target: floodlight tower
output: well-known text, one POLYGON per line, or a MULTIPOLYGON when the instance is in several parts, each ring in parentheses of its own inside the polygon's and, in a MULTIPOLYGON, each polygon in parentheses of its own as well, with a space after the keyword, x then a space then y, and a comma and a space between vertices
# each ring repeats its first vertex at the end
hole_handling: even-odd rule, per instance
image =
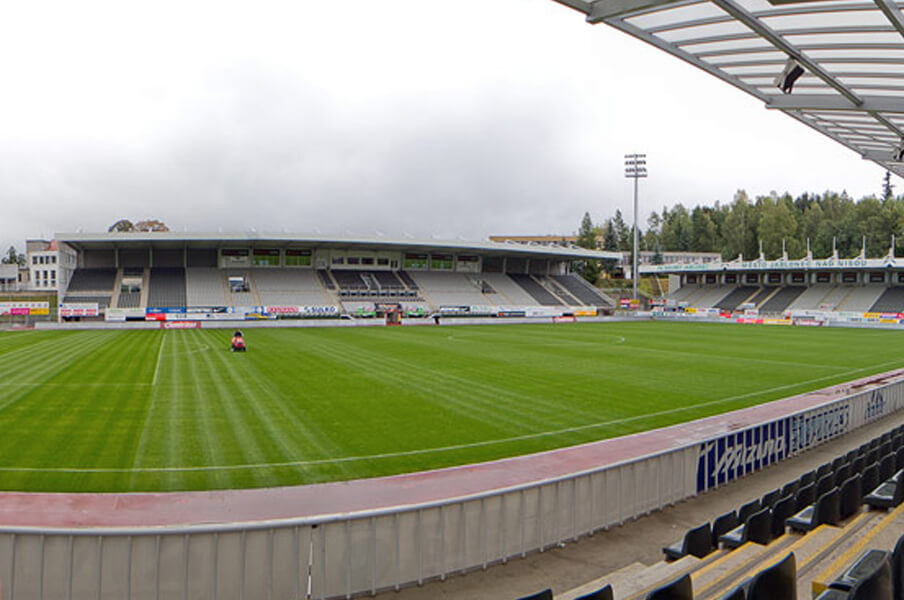
POLYGON ((639 253, 638 230, 638 178, 647 178, 646 161, 646 155, 635 153, 625 155, 625 177, 634 179, 634 214, 633 237, 633 260, 632 269, 633 291, 633 298, 636 302, 638 298, 638 257, 639 253))

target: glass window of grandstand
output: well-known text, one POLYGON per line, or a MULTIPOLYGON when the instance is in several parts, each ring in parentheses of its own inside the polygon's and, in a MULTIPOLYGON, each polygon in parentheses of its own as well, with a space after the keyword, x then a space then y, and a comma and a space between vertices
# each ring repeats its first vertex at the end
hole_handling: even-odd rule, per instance
POLYGON ((453 255, 431 255, 431 270, 453 270, 453 255))
POLYGON ((334 255, 331 259, 331 264, 334 266, 340 266, 345 264, 345 257, 340 255, 334 255))
POLYGON ((253 258, 253 266, 280 266, 280 251, 277 249, 255 249, 252 254, 253 258))
POLYGON ((238 265, 248 265, 249 249, 222 249, 221 253, 223 260, 223 266, 226 267, 238 265))
POLYGON ((361 264, 361 258, 359 257, 354 256, 351 256, 347 257, 347 264, 356 266, 361 264))
POLYGON ((842 275, 842 283, 857 283, 857 273, 853 272, 844 272, 842 275))
POLYGON ((366 266, 370 266, 374 265, 375 261, 376 260, 372 257, 361 257, 361 264, 366 266))
POLYGON ((745 277, 745 282, 749 284, 755 284, 759 282, 759 275, 754 273, 748 273, 745 277))
POLYGON ((707 274, 705 277, 705 283, 708 284, 715 284, 716 282, 716 275, 714 274, 707 274))
POLYGON ((697 276, 694 274, 690 274, 686 276, 686 284, 691 285, 695 285, 697 282, 697 276))
POLYGON ((885 273, 881 272, 869 272, 869 283, 885 283, 885 273))
POLYGON ((388 267, 389 265, 389 258, 383 257, 378 257, 376 260, 376 265, 379 266, 384 267, 388 267))
POLYGON ((312 250, 292 249, 287 249, 285 252, 285 266, 311 266, 312 262, 312 250))
POLYGON ((791 282, 799 284, 800 283, 804 283, 805 281, 805 277, 803 273, 796 272, 791 274, 791 282))
POLYGON ((898 273, 897 276, 897 280, 899 284, 904 284, 904 273, 898 273))
POLYGON ((404 257, 404 269, 427 269, 428 267, 427 254, 410 254, 406 253, 404 257))
POLYGON ((820 272, 816 274, 816 283, 831 283, 831 274, 827 272, 820 272))
POLYGON ((782 279, 781 273, 769 273, 767 276, 768 283, 773 284, 780 284, 782 279))
POLYGON ((457 262, 456 271, 465 272, 480 273, 480 266, 479 257, 475 256, 466 256, 462 255, 457 257, 457 262))
POLYGON ((728 284, 733 284, 737 283, 737 275, 735 274, 726 274, 725 277, 725 283, 728 284))

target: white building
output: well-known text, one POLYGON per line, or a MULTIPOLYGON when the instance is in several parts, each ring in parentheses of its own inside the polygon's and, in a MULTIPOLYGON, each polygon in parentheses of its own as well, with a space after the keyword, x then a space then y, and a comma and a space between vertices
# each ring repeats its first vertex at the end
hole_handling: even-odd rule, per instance
POLYGON ((56 291, 65 290, 77 265, 77 255, 75 251, 65 244, 61 245, 54 240, 26 240, 26 263, 29 275, 27 289, 34 291, 56 291))

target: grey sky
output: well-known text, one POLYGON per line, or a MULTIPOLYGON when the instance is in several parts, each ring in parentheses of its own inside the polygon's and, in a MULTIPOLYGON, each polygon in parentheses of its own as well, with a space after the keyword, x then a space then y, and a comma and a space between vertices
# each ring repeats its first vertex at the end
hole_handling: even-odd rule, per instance
POLYGON ((9 2, 0 7, 0 248, 59 231, 101 231, 119 218, 159 218, 178 231, 274 231, 403 235, 482 239, 492 233, 567 233, 575 230, 585 210, 598 222, 619 208, 631 215, 631 183, 623 178, 623 154, 635 151, 647 152, 651 177, 641 184, 642 213, 676 203, 729 202, 739 187, 751 193, 847 190, 854 198, 879 192, 884 171, 839 145, 710 76, 605 25, 589 26, 580 14, 549 0, 344 0, 297 0, 284 2, 54 2, 9 2))

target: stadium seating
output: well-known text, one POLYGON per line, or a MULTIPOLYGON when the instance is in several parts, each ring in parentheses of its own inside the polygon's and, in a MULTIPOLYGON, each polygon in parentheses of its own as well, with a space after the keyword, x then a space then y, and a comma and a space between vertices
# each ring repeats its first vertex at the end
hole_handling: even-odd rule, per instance
POLYGON ((786 529, 785 521, 795 514, 796 502, 796 497, 792 494, 788 494, 776 503, 773 509, 772 530, 772 537, 777 538, 784 534, 786 529))
POLYGON ((678 579, 666 585, 652 591, 647 595, 646 600, 693 600, 693 590, 690 574, 686 574, 678 579))
POLYGON ((741 506, 738 510, 738 519, 740 523, 744 523, 751 515, 761 510, 761 505, 760 500, 757 499, 749 502, 741 506))
POLYGON ((187 306, 196 307, 223 307, 231 304, 226 297, 226 284, 223 272, 215 268, 208 268, 196 267, 186 269, 186 286, 187 306))
POLYGON ((790 552, 784 559, 772 566, 759 572, 743 585, 746 600, 796 600, 797 572, 795 554, 790 552))
POLYGON ((795 513, 799 512, 812 504, 816 501, 816 483, 811 483, 801 487, 795 497, 795 513))
POLYGON ((524 596, 518 599, 520 600, 553 600, 553 594, 551 589, 548 588, 544 590, 528 596, 524 596))
POLYGON ((782 288, 763 304, 759 308, 760 314, 782 314, 807 288, 800 286, 787 286, 782 288))
POLYGON ((551 276, 551 278, 563 287, 583 304, 589 306, 612 306, 615 304, 613 300, 601 292, 595 287, 588 283, 584 278, 574 274, 564 275, 551 276))
POLYGON ((714 305, 717 308, 725 310, 733 310, 750 298, 757 291, 757 287, 747 286, 741 286, 734 289, 726 296, 714 305))
POLYGON ((895 475, 884 482, 865 496, 864 502, 872 508, 879 508, 886 509, 895 507, 901 504, 904 499, 904 484, 902 484, 902 471, 898 471, 895 475))
POLYGON ((179 268, 151 268, 150 273, 147 305, 153 307, 181 307, 187 305, 185 269, 179 268))
POLYGON ((740 524, 738 518, 736 511, 733 510, 728 513, 722 515, 716 518, 712 523, 712 547, 714 548, 718 547, 720 537, 725 534, 734 529, 740 524))
POLYGON ((772 538, 772 513, 771 509, 766 508, 749 516, 743 525, 739 526, 725 534, 720 536, 719 540, 725 548, 737 548, 749 541, 759 544, 768 544, 772 538))
POLYGON ((861 478, 860 474, 855 474, 842 482, 840 487, 839 514, 840 519, 844 520, 850 517, 859 511, 863 497, 861 486, 861 478))
POLYGON ((793 530, 807 532, 822 524, 836 525, 840 519, 840 496, 838 488, 833 489, 819 496, 816 502, 786 520, 786 524, 793 530))
POLYGON ((118 299, 118 308, 136 308, 140 306, 141 294, 140 292, 120 292, 118 299))
POLYGON ((863 573, 861 577, 852 588, 848 596, 849 600, 893 600, 892 589, 892 580, 890 559, 886 552, 884 559, 875 564, 870 572, 863 573))
POLYGON ((535 305, 536 301, 526 290, 515 282, 509 275, 502 273, 484 273, 480 276, 482 281, 489 285, 493 290, 493 297, 496 303, 504 305, 535 305))
POLYGON ((509 276, 530 295, 538 303, 543 306, 558 306, 562 305, 562 301, 541 285, 534 280, 530 275, 524 274, 510 274, 509 276))
POLYGON ((685 556, 690 555, 701 558, 709 554, 713 549, 711 528, 709 522, 705 524, 687 531, 682 541, 674 545, 663 548, 663 551, 667 559, 676 560, 685 556))
POLYGON ((574 600, 614 600, 613 590, 611 586, 607 585, 593 592, 574 598, 574 600))
POLYGON ((93 291, 111 293, 113 288, 117 273, 116 269, 95 268, 91 269, 76 269, 71 278, 67 290, 67 294, 74 292, 86 292, 93 291))
POLYGON ((888 287, 870 308, 868 312, 904 312, 904 287, 900 286, 888 287))

